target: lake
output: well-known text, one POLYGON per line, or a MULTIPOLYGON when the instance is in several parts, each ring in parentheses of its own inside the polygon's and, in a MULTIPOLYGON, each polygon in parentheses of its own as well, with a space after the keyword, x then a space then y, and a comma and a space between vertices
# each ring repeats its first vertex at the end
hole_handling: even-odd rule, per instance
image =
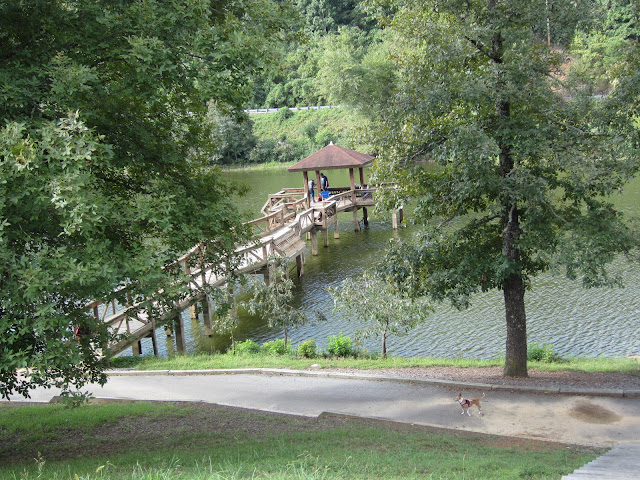
MULTIPOLYGON (((526 293, 526 304, 529 342, 538 344, 551 343, 559 355, 592 357, 602 355, 612 357, 640 355, 640 263, 620 257, 614 264, 624 281, 626 288, 604 289, 583 289, 580 284, 552 274, 545 274, 534 279, 531 290, 526 293)), ((320 349, 325 348, 329 336, 342 333, 353 338, 362 325, 352 319, 334 315, 331 310, 332 302, 325 288, 338 284, 347 277, 357 276, 377 262, 391 239, 412 237, 416 227, 407 226, 394 232, 391 227, 391 214, 387 212, 374 212, 370 210, 368 227, 354 233, 351 213, 341 214, 339 240, 330 235, 329 248, 323 248, 320 240, 319 255, 312 256, 308 245, 304 276, 296 281, 295 305, 313 318, 314 311, 321 310, 328 319, 322 322, 311 322, 291 330, 288 336, 294 345, 310 338, 314 339, 320 349)), ((502 292, 495 291, 474 296, 471 309, 459 311, 447 304, 440 304, 433 313, 425 316, 425 321, 405 336, 388 338, 388 355, 408 357, 418 356, 465 357, 484 359, 504 356, 506 333, 502 292)), ((286 187, 303 187, 302 173, 289 173, 284 169, 223 172, 226 177, 250 185, 250 194, 237 200, 247 219, 257 217, 269 194, 286 187)), ((184 314, 188 352, 209 352, 225 350, 230 344, 230 337, 222 335, 204 336, 200 324, 190 320, 188 311, 184 314)), ((235 335, 236 340, 252 339, 259 343, 283 337, 282 331, 270 328, 262 321, 240 311, 240 325, 235 335)), ((636 179, 614 200, 617 209, 630 217, 640 214, 640 179, 636 179)), ((348 172, 328 171, 332 187, 349 186, 348 172)), ((174 349, 172 337, 165 341, 162 331, 158 331, 160 349, 165 355, 174 349)), ((380 352, 379 340, 372 338, 364 341, 362 346, 372 352, 380 352)), ((143 352, 147 355, 151 350, 150 339, 144 339, 143 352)))

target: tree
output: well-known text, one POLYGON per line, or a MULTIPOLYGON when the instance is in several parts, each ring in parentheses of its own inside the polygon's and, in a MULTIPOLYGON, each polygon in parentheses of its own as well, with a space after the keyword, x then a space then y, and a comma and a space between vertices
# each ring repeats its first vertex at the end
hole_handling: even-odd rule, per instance
POLYGON ((211 123, 212 129, 213 142, 216 147, 210 161, 213 164, 230 165, 237 164, 244 164, 248 163, 251 150, 256 146, 257 140, 252 130, 252 122, 248 115, 244 113, 236 116, 226 115, 219 112, 215 105, 209 105, 208 121, 211 123))
POLYGON ((303 312, 291 305, 294 295, 294 285, 292 280, 288 277, 288 273, 290 265, 287 259, 283 257, 271 257, 268 262, 269 276, 268 281, 262 281, 255 278, 250 281, 248 285, 249 300, 243 303, 251 315, 257 315, 268 323, 269 327, 277 327, 282 328, 284 336, 284 347, 288 345, 288 333, 290 328, 307 322, 308 318, 303 312))
POLYGON ((451 0, 396 3, 402 6, 390 24, 404 39, 395 54, 400 79, 392 100, 379 111, 381 121, 376 125, 378 150, 377 178, 396 181, 401 187, 386 194, 386 202, 392 205, 411 195, 417 199, 416 219, 426 225, 423 235, 414 244, 399 244, 390 250, 384 270, 413 295, 428 295, 437 300, 448 298, 459 308, 467 307, 472 293, 496 288, 503 292, 506 322, 505 376, 527 376, 527 348, 525 294, 532 277, 546 270, 563 268, 569 278, 582 278, 585 286, 612 285, 618 280, 607 273, 606 264, 635 242, 621 212, 616 212, 606 197, 619 190, 638 169, 638 153, 629 141, 628 118, 613 97, 600 100, 562 81, 562 52, 547 47, 546 38, 537 36, 531 26, 543 23, 544 2, 495 1, 467 2, 451 0), (416 159, 435 161, 437 168, 414 168, 416 159))
POLYGON ((103 371, 106 363, 99 350, 110 340, 109 331, 86 310, 91 300, 116 301, 123 305, 141 302, 144 308, 152 308, 149 299, 160 289, 164 292, 156 309, 169 311, 186 293, 187 281, 174 259, 198 243, 203 254, 192 259, 200 264, 233 265, 235 244, 246 236, 231 198, 239 188, 223 180, 217 170, 205 168, 213 146, 205 124, 206 102, 212 100, 229 111, 238 110, 251 91, 250 78, 270 60, 270 44, 279 40, 286 24, 282 16, 285 2, 262 0, 180 2, 176 1, 26 0, 0 4, 0 118, 0 344, 0 393, 4 398, 15 392, 26 396, 34 386, 79 387, 89 381, 105 382, 103 371))
POLYGON ((387 340, 389 336, 406 334, 420 322, 425 321, 433 306, 423 299, 412 299, 384 278, 372 272, 366 272, 363 276, 357 280, 349 278, 343 281, 339 286, 327 288, 333 299, 335 311, 343 313, 345 317, 359 320, 367 326, 358 332, 360 337, 380 336, 382 357, 387 358, 387 340))

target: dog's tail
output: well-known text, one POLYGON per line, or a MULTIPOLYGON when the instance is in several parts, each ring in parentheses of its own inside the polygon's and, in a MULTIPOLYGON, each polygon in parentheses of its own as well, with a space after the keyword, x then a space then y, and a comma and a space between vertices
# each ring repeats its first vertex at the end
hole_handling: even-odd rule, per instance
POLYGON ((485 397, 485 393, 483 392, 482 396, 479 398, 484 398, 485 397))

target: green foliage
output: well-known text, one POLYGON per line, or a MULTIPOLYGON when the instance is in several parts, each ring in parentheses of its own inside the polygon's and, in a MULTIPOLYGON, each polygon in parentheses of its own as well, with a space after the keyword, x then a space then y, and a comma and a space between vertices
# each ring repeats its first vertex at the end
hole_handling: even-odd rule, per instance
POLYGON ((294 113, 290 108, 286 107, 282 107, 276 112, 274 116, 277 121, 281 123, 294 116, 294 113))
POLYGON ((352 339, 346 336, 343 336, 342 332, 337 336, 332 336, 328 337, 327 350, 328 353, 337 357, 345 357, 354 355, 355 349, 352 339))
POLYGON ((243 304, 252 315, 257 315, 266 321, 270 327, 278 327, 283 329, 284 337, 284 345, 286 349, 288 342, 288 332, 291 327, 302 324, 308 321, 307 316, 297 308, 291 305, 294 294, 294 285, 288 274, 290 263, 285 257, 272 257, 268 259, 269 281, 264 282, 258 279, 249 282, 248 289, 250 299, 243 304))
POLYGON ((250 152, 256 146, 257 140, 252 132, 252 126, 251 119, 245 114, 238 116, 231 116, 222 114, 215 106, 210 105, 207 121, 210 122, 212 129, 212 140, 214 148, 209 161, 213 164, 224 165, 246 163, 250 156, 250 152))
POLYGON ((533 343, 528 345, 527 356, 528 360, 546 363, 556 363, 562 360, 560 356, 554 351, 554 346, 551 344, 546 344, 540 345, 533 343))
POLYGON ((86 305, 91 301, 115 301, 121 305, 140 302, 158 318, 185 296, 186 280, 173 261, 196 244, 204 245, 198 262, 235 265, 234 245, 246 237, 231 197, 241 189, 225 181, 216 169, 205 168, 213 149, 204 106, 211 100, 224 111, 240 110, 251 92, 251 77, 274 59, 272 47, 286 32, 286 3, 269 0, 222 0, 194 2, 113 2, 105 0, 36 0, 0 3, 0 315, 0 331, 4 332, 0 357, 0 395, 24 394, 35 386, 79 387, 88 382, 105 382, 101 372, 107 363, 99 353, 111 338, 105 326, 96 321, 86 305), (152 306, 148 299, 160 289, 164 292, 152 306), (31 377, 17 376, 18 370, 31 369, 31 377), (87 333, 74 339, 75 328, 87 333))
POLYGON ((387 340, 389 336, 406 334, 420 322, 425 321, 433 307, 423 299, 415 299, 411 298, 381 276, 371 272, 365 272, 363 276, 357 279, 346 279, 337 287, 327 288, 334 301, 334 310, 341 313, 348 318, 357 319, 366 326, 357 332, 360 337, 375 336, 381 336, 382 357, 386 359, 387 349, 387 340))
POLYGON ((235 352, 240 355, 253 354, 260 352, 260 345, 250 339, 248 339, 243 342, 237 343, 235 347, 235 352))
POLYGON ((571 52, 575 59, 571 66, 570 75, 578 81, 594 83, 594 93, 608 93, 616 79, 616 71, 618 66, 629 52, 631 46, 640 36, 640 26, 638 4, 633 0, 624 0, 606 1, 602 0, 597 2, 599 9, 599 21, 579 30, 573 40, 571 47, 571 52))
POLYGON ((305 358, 316 358, 316 343, 314 339, 307 339, 301 343, 298 347, 297 352, 298 355, 305 358))
POLYGON ((290 348, 287 344, 284 339, 278 339, 270 341, 263 343, 260 347, 260 351, 266 353, 270 355, 286 355, 290 353, 290 348))
MULTIPOLYGON (((526 375, 526 320, 524 295, 532 277, 549 269, 564 270, 569 278, 582 278, 585 287, 614 285, 618 279, 608 274, 607 265, 618 253, 632 249, 636 242, 622 212, 616 212, 607 196, 617 192, 637 172, 640 158, 621 97, 592 98, 590 87, 563 83, 561 53, 541 43, 533 26, 545 21, 547 12, 537 4, 512 1, 469 4, 467 14, 460 15, 458 1, 391 2, 400 8, 390 23, 398 35, 395 61, 398 78, 397 87, 387 103, 380 105, 373 122, 378 154, 375 181, 396 181, 399 187, 389 191, 383 201, 390 207, 414 198, 416 220, 426 227, 415 243, 397 243, 387 257, 385 272, 412 296, 428 295, 437 300, 449 299, 460 308, 466 307, 474 293, 495 288, 504 291, 507 328, 505 375, 526 375), (434 161, 433 168, 417 168, 415 159, 434 161)), ((633 88, 623 80, 619 85, 629 85, 625 98, 632 99, 633 88)), ((562 19, 577 26, 581 18, 562 19)))

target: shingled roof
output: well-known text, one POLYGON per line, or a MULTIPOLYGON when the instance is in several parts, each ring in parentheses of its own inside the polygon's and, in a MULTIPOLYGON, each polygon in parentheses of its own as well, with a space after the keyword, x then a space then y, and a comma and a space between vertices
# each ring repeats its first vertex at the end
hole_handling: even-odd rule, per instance
POLYGON ((375 157, 335 145, 332 143, 288 168, 292 172, 355 168, 362 167, 373 161, 375 157))

